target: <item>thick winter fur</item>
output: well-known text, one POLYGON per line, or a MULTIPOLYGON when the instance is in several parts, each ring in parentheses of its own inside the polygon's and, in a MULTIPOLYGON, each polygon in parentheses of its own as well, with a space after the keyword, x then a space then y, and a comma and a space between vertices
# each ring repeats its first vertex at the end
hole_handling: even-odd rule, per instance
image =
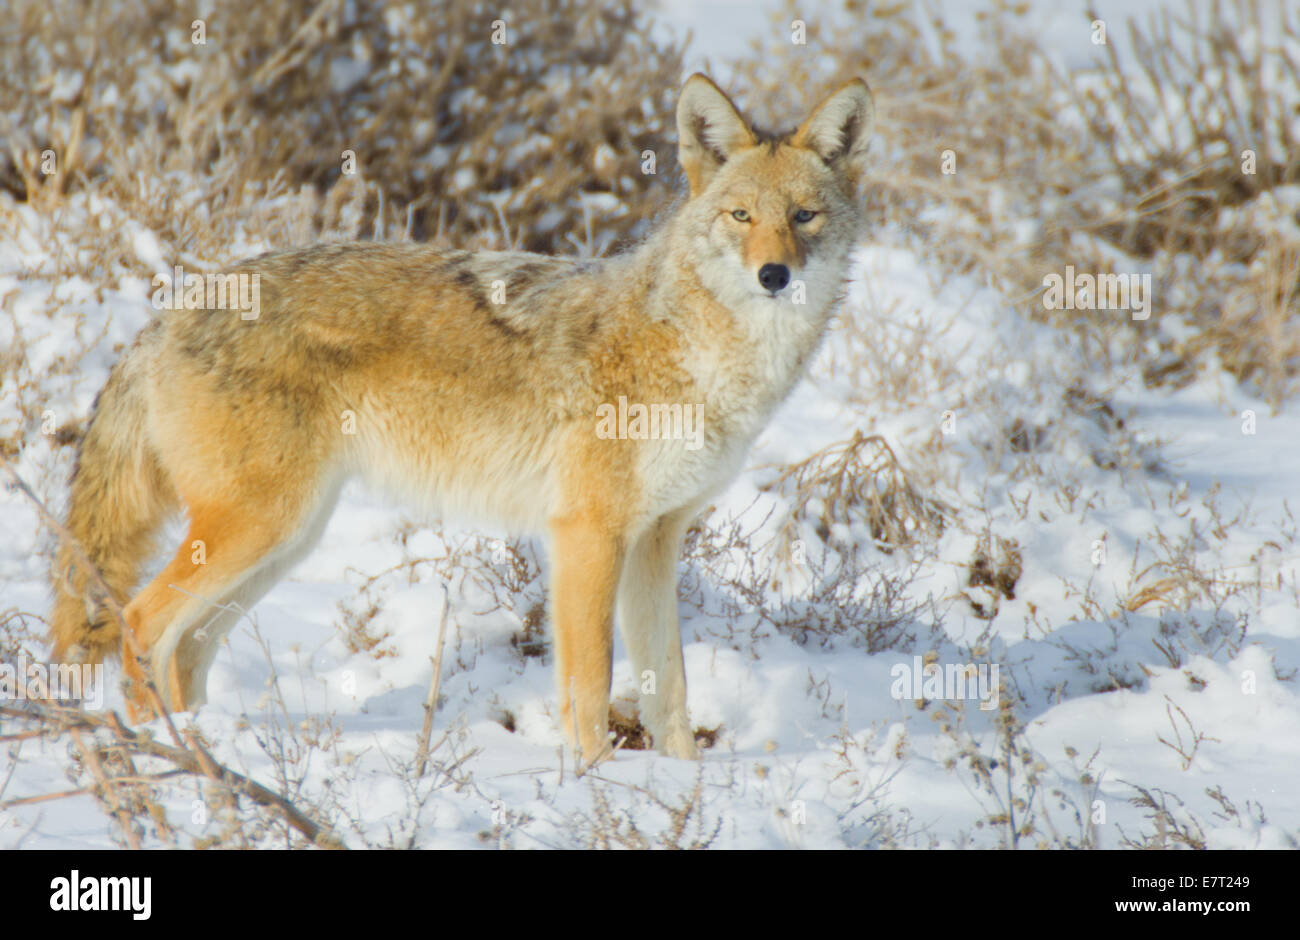
MULTIPOLYGON (((249 320, 232 310, 168 310, 119 362, 102 392, 74 474, 68 525, 125 606, 126 620, 170 709, 201 704, 214 650, 239 613, 223 604, 249 607, 316 543, 346 478, 356 474, 445 514, 475 516, 550 535, 552 617, 561 723, 588 762, 605 755, 615 610, 636 675, 653 670, 656 692, 643 698, 642 716, 661 752, 683 759, 697 754, 688 718, 674 574, 684 531, 698 509, 734 477, 750 444, 800 377, 842 291, 849 251, 864 224, 858 188, 874 112, 866 84, 855 80, 824 101, 797 131, 775 137, 753 130, 714 83, 697 74, 684 85, 677 116, 680 156, 691 197, 638 250, 594 262, 516 252, 467 253, 411 244, 331 244, 264 255, 233 270, 260 276, 260 314, 249 320), (614 438, 596 433, 598 408, 628 403, 699 405, 700 440, 614 438), (176 508, 187 512, 190 530, 165 569, 134 596, 130 595, 160 523, 176 508), (765 265, 785 265, 792 283, 774 291, 757 277, 765 265)), ((112 620, 87 599, 86 581, 65 554, 58 564, 52 634, 55 658, 99 659, 122 644, 112 620)), ((138 681, 130 691, 133 720, 153 714, 138 681)), ((142 664, 126 655, 127 674, 140 679, 142 664)))

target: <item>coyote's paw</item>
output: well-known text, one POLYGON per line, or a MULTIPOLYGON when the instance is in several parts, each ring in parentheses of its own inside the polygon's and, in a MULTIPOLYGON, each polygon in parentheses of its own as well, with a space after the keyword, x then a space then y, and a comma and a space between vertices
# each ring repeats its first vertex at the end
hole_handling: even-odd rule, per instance
POLYGON ((691 760, 697 760, 700 756, 700 752, 688 725, 683 723, 672 727, 663 738, 662 743, 657 743, 657 748, 662 755, 676 759, 691 760))

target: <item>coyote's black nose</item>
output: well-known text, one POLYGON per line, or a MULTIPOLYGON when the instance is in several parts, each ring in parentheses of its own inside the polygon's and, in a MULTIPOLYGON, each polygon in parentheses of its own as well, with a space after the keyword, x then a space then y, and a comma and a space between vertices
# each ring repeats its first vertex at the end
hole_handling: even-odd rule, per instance
POLYGON ((774 293, 783 289, 790 283, 790 273, 787 266, 779 264, 768 263, 763 265, 758 272, 758 278, 763 288, 774 293))

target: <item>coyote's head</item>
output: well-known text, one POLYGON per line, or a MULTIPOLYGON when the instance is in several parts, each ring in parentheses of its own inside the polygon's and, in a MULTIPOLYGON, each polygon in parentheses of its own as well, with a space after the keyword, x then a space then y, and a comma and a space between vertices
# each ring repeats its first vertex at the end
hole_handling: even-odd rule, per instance
POLYGON ((724 93, 704 75, 696 73, 684 84, 677 110, 680 161, 690 184, 690 201, 684 211, 690 222, 695 265, 708 289, 731 305, 759 298, 789 298, 824 308, 829 295, 839 291, 849 252, 864 223, 858 187, 865 169, 867 147, 874 125, 874 103, 866 82, 854 79, 824 100, 795 131, 772 135, 751 127, 724 93))

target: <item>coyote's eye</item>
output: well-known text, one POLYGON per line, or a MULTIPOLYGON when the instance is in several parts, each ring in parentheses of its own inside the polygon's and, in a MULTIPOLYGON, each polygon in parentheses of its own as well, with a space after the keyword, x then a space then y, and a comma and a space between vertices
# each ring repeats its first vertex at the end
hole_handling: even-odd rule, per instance
POLYGON ((794 219, 797 223, 806 223, 812 220, 818 213, 812 210, 804 209, 800 209, 795 212, 794 219))
POLYGON ((733 218, 741 222, 747 222, 751 219, 749 214, 746 210, 740 209, 732 211, 733 218))

